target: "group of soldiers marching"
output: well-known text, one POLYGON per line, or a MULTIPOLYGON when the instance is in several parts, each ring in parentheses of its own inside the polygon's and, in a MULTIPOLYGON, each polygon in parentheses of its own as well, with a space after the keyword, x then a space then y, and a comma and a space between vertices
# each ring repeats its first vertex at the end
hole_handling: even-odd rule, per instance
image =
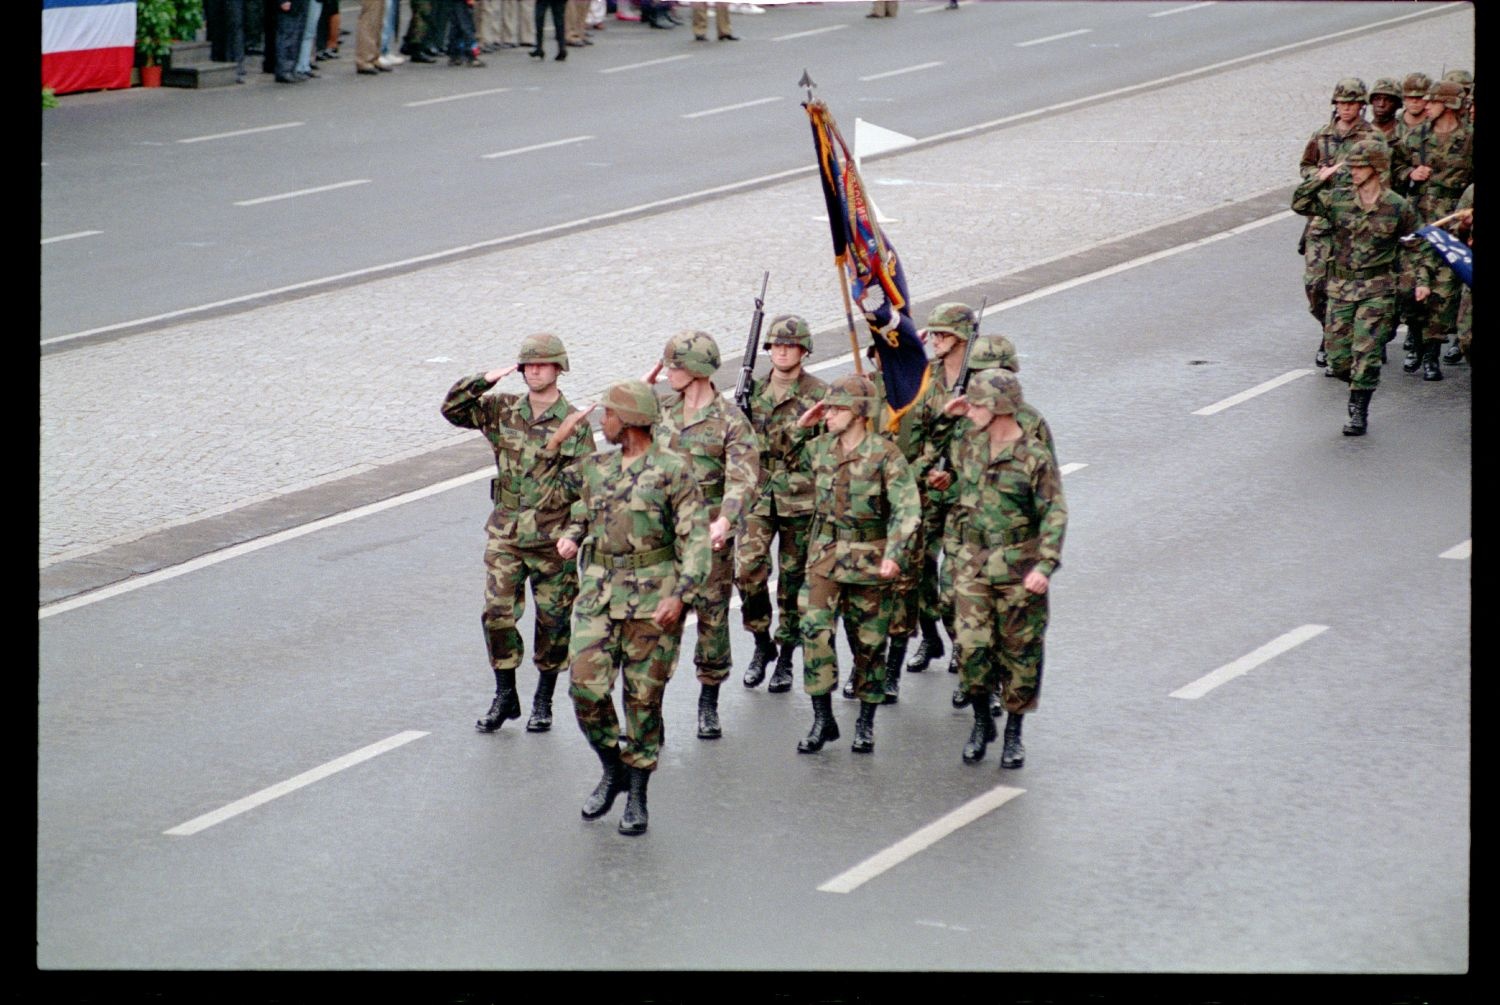
POLYGON ((1312 134, 1300 159, 1302 182, 1293 195, 1292 210, 1309 218, 1299 249, 1305 258, 1304 281, 1309 308, 1323 329, 1314 363, 1351 387, 1345 436, 1367 433, 1369 405, 1398 325, 1406 325, 1402 370, 1430 381, 1443 380, 1442 364, 1471 360, 1472 336, 1471 292, 1426 240, 1411 237, 1424 223, 1442 227, 1472 246, 1474 81, 1471 73, 1455 69, 1436 81, 1417 71, 1400 80, 1380 77, 1371 88, 1353 76, 1339 81, 1333 90, 1331 121, 1312 134))
POLYGON ((620 833, 635 835, 648 829, 647 788, 663 743, 662 699, 676 665, 685 614, 696 614, 697 736, 720 738, 719 691, 732 672, 729 624, 733 591, 740 593, 742 626, 754 638, 743 686, 788 692, 798 650, 814 723, 796 749, 813 754, 840 736, 832 699, 840 681, 833 634, 841 619, 853 660, 841 693, 859 703, 851 750, 874 751, 876 710, 899 699, 901 673, 919 672, 946 653, 939 625, 946 631, 958 684, 951 703, 974 711, 962 761, 980 762, 1004 717, 1003 769, 1023 766, 1022 720, 1038 706, 1050 579, 1058 565, 1068 515, 1052 438, 1044 419, 1022 398, 1015 347, 1003 336, 979 337, 977 313, 965 304, 947 302, 934 309, 924 332, 932 358, 915 403, 897 414, 886 403, 875 354, 873 378, 856 373, 825 383, 802 366, 813 347, 808 323, 792 313, 773 318, 761 347, 772 365, 749 389, 747 410, 723 396, 712 380, 722 361, 715 339, 700 330, 675 335, 643 380, 615 382, 588 408, 573 409, 556 384, 569 359, 557 336, 537 333, 522 341, 515 365, 464 378, 449 391, 441 411, 452 424, 484 432, 498 464, 486 530, 484 635, 496 686, 493 702, 475 728, 488 733, 523 715, 516 677, 525 649, 518 629, 529 581, 536 610, 532 660, 538 676, 527 731, 550 730, 557 677, 566 669, 576 720, 604 770, 581 810, 585 820, 601 817, 626 793, 620 833), (612 449, 596 451, 587 417, 602 408, 601 433, 612 449), (493 390, 519 369, 526 393, 493 390), (623 730, 613 697, 617 679, 623 679, 623 730), (913 635, 921 636, 910 662, 905 655, 913 635), (770 589, 775 542, 775 607, 770 589), (665 375, 670 394, 652 387, 665 375))

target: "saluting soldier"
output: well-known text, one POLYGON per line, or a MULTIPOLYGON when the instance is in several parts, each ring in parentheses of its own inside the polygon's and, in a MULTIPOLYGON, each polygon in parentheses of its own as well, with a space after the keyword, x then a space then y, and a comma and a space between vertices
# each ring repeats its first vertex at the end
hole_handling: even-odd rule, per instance
POLYGON ((839 681, 833 633, 841 618, 852 655, 854 693, 861 703, 852 751, 873 752, 875 711, 884 700, 882 655, 890 609, 889 583, 898 577, 907 540, 919 530, 920 500, 912 475, 899 449, 890 440, 872 433, 868 424, 882 402, 871 379, 853 374, 834 382, 825 398, 802 414, 797 424, 807 431, 823 421, 827 431, 805 443, 814 483, 815 514, 810 537, 807 576, 800 599, 804 645, 804 688, 813 701, 814 719, 810 734, 798 743, 799 752, 815 752, 840 735, 832 711, 832 692, 839 681))
POLYGON ((1000 690, 1006 714, 1001 768, 1020 768, 1026 757, 1021 737, 1023 716, 1037 710, 1041 683, 1050 581, 1059 564, 1068 515, 1060 472, 1051 448, 1016 419, 1023 402, 1019 379, 1007 370, 998 368, 973 375, 965 394, 946 406, 950 414, 967 418, 953 448, 956 496, 953 513, 959 545, 955 588, 959 642, 963 657, 961 680, 969 694, 975 723, 961 756, 966 763, 977 763, 997 733, 987 695, 1000 690))
POLYGON ((697 617, 697 637, 694 658, 700 689, 697 735, 704 740, 722 736, 717 704, 720 688, 732 665, 728 623, 733 580, 733 540, 740 531, 758 481, 759 453, 754 433, 743 414, 719 394, 711 378, 722 362, 716 341, 704 331, 686 331, 667 341, 662 358, 645 379, 653 384, 664 368, 673 394, 664 401, 653 433, 658 444, 689 458, 709 511, 709 532, 712 555, 711 570, 694 606, 697 617))
POLYGON ((498 470, 491 482, 492 510, 486 523, 486 580, 482 625, 497 688, 490 709, 475 725, 478 730, 489 733, 521 713, 515 675, 525 649, 516 624, 524 613, 526 585, 529 581, 536 606, 533 653, 538 679, 527 730, 535 733, 550 730, 556 676, 567 665, 570 611, 578 588, 575 562, 558 556, 554 546, 574 499, 559 476, 563 467, 594 449, 588 427, 577 427, 553 449, 547 441, 573 410, 557 385, 558 374, 568 371, 568 358, 561 340, 553 334, 535 334, 523 340, 515 365, 464 378, 449 390, 440 411, 453 425, 482 431, 492 446, 498 470), (490 391, 492 387, 519 368, 529 390, 524 395, 490 391))
MULTIPOLYGON (((707 509, 690 461, 652 441, 652 428, 659 418, 658 399, 650 387, 640 380, 611 384, 602 397, 604 438, 621 450, 592 454, 566 471, 580 493, 556 549, 565 560, 579 555, 581 542, 588 542, 580 565, 580 591, 575 605, 570 660, 571 693, 579 726, 604 767, 601 780, 582 806, 583 819, 594 819, 609 811, 620 791, 629 791, 619 831, 630 836, 644 833, 648 827, 647 791, 650 774, 656 769, 664 737, 662 702, 665 687, 676 667, 684 609, 694 604, 711 567, 707 509), (619 721, 612 697, 617 676, 624 678, 625 741, 621 743, 619 721)), ((558 442, 571 431, 566 422, 553 437, 558 442)), ((567 422, 581 421, 583 413, 576 413, 567 422)))
POLYGON ((802 363, 812 348, 812 334, 805 320, 791 313, 773 317, 762 347, 770 356, 770 374, 752 383, 748 418, 757 437, 760 486, 735 550, 735 583, 742 597, 742 627, 753 634, 756 648, 742 681, 746 687, 755 688, 764 680, 767 661, 777 659, 767 691, 784 692, 791 688, 793 657, 801 643, 798 597, 804 578, 808 533, 813 511, 812 479, 797 445, 808 434, 797 426, 799 416, 824 396, 828 384, 805 370, 802 363), (772 538, 777 543, 776 628, 774 638, 771 633, 772 604, 769 589, 772 538))

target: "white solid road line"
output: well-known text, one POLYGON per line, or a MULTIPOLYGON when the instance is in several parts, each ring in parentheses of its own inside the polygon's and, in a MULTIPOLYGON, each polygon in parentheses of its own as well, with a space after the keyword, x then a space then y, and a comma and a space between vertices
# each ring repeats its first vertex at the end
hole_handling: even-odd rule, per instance
POLYGON ((1466 540, 1442 553, 1438 557, 1443 559, 1462 560, 1466 560, 1471 557, 1472 543, 1471 538, 1466 540))
POLYGON ((272 131, 303 126, 305 122, 295 121, 213 134, 181 139, 175 141, 180 144, 188 144, 262 133, 272 131))
POLYGON ((966 803, 899 842, 876 854, 817 887, 819 892, 848 893, 920 852, 965 825, 974 821, 1023 793, 1023 789, 1001 785, 966 803))
POLYGON ((598 70, 602 74, 608 74, 627 71, 642 68, 693 58, 690 54, 672 56, 598 70))
POLYGON ((1087 467, 1088 463, 1076 462, 1071 462, 1060 467, 1060 474, 1067 475, 1087 467))
POLYGON ((1173 15, 1216 5, 1214 0, 1206 0, 1206 2, 1195 3, 1184 6, 1163 11, 1155 12, 1148 15, 1151 18, 1156 18, 1173 15))
POLYGON ((1194 415, 1207 416, 1215 414, 1265 393, 1291 381, 1308 375, 1315 372, 1311 369, 1296 369, 1217 402, 1194 411, 1194 415))
POLYGON ((1171 697, 1187 700, 1197 699, 1230 680, 1243 675, 1263 663, 1321 634, 1329 628, 1325 625, 1307 624, 1288 632, 1242 657, 1211 672, 1198 680, 1171 693, 1171 697))
POLYGON ((769 41, 778 42, 802 38, 845 29, 848 24, 838 24, 819 28, 797 32, 780 36, 772 37, 769 41))
POLYGON ((858 81, 865 82, 886 78, 937 67, 944 65, 944 61, 934 61, 860 77, 858 81))
POLYGON ((1018 43, 1014 43, 1014 47, 1027 47, 1051 42, 1084 34, 1091 33, 1093 29, 1084 28, 1018 43))
POLYGON ((783 96, 773 96, 738 103, 681 115, 680 117, 686 119, 692 119, 714 115, 726 112, 784 100, 783 96))
POLYGON ((98 235, 104 232, 97 230, 88 230, 84 231, 76 232, 41 239, 40 244, 44 245, 69 240, 90 236, 98 235))
POLYGON ((496 159, 539 150, 578 143, 594 139, 593 135, 583 135, 555 141, 551 141, 493 153, 481 155, 481 159, 496 159))
POLYGON ((251 206, 356 186, 370 183, 372 179, 354 179, 308 189, 234 202, 234 206, 251 206))
POLYGON ((403 103, 403 107, 418 107, 447 102, 508 92, 513 89, 509 87, 494 88, 413 101, 403 103))
POLYGON ((209 813, 172 828, 162 833, 172 836, 189 836, 345 769, 429 734, 422 731, 405 731, 322 765, 209 813))

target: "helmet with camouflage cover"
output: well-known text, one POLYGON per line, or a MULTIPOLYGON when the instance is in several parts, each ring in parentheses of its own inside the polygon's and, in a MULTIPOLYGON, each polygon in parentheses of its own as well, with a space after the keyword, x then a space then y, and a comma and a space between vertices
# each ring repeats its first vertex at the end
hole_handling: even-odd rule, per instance
POLYGON ((710 377, 719 369, 721 361, 720 351, 714 339, 707 332, 696 330, 682 331, 669 339, 663 351, 663 363, 668 368, 681 368, 700 378, 710 377))
POLYGON ((1376 95, 1385 95, 1394 99, 1399 103, 1403 97, 1402 86, 1395 78, 1384 77, 1376 80, 1369 90, 1369 95, 1372 99, 1376 95))
POLYGON ((1019 364, 1017 351, 1009 339, 1002 335, 981 336, 975 343, 969 359, 969 365, 971 372, 1000 368, 1016 373, 1019 369, 1019 364))
POLYGON ((1002 368, 994 368, 973 375, 966 389, 965 396, 970 403, 996 414, 1015 414, 1023 402, 1020 382, 1014 373, 1002 368))
POLYGON ((772 319, 769 330, 761 347, 768 351, 774 344, 786 344, 798 346, 808 353, 812 351, 812 334, 806 321, 800 316, 793 314, 781 314, 772 319))
POLYGON ((1465 95, 1463 86, 1457 82, 1445 80, 1434 83, 1426 96, 1429 103, 1436 102, 1445 107, 1456 111, 1462 109, 1465 95))
POLYGON ((600 404, 605 408, 613 411, 626 426, 652 426, 659 418, 659 405, 657 396, 648 384, 639 380, 624 380, 610 385, 600 399, 600 404))
POLYGON ((868 418, 875 415, 880 400, 874 382, 868 378, 857 374, 849 374, 832 382, 824 399, 825 406, 849 408, 858 416, 868 418))
POLYGON ((1402 83, 1402 96, 1406 98, 1414 98, 1425 99, 1428 91, 1432 85, 1432 79, 1424 73, 1414 72, 1406 76, 1402 83))
POLYGON ((550 363, 558 365, 564 373, 569 370, 568 358, 560 338, 551 333, 540 333, 526 337, 521 344, 517 359, 518 366, 530 363, 550 363))
POLYGON ((1366 86, 1360 78, 1354 77, 1347 77, 1338 81, 1333 92, 1331 103, 1348 102, 1366 102, 1368 94, 1366 86))
POLYGON ((965 341, 973 337, 976 321, 975 312, 965 304, 957 302, 949 302, 938 305, 929 316, 925 330, 930 334, 947 333, 965 341))
POLYGON ((1389 149, 1384 142, 1371 139, 1356 142, 1344 159, 1347 166, 1368 166, 1379 172, 1385 172, 1389 166, 1389 149))
POLYGON ((1474 78, 1473 74, 1466 70, 1458 69, 1448 71, 1443 75, 1443 80, 1457 83, 1465 90, 1466 94, 1471 91, 1474 84, 1474 78))

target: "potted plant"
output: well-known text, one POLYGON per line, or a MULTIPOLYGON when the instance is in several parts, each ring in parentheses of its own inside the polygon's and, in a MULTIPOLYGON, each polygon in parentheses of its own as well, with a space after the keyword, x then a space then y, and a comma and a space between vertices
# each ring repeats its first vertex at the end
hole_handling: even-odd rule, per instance
POLYGON ((203 10, 200 0, 136 0, 136 49, 145 60, 140 73, 142 86, 151 87, 160 86, 163 65, 170 55, 173 43, 178 40, 193 37, 202 24, 203 10))

